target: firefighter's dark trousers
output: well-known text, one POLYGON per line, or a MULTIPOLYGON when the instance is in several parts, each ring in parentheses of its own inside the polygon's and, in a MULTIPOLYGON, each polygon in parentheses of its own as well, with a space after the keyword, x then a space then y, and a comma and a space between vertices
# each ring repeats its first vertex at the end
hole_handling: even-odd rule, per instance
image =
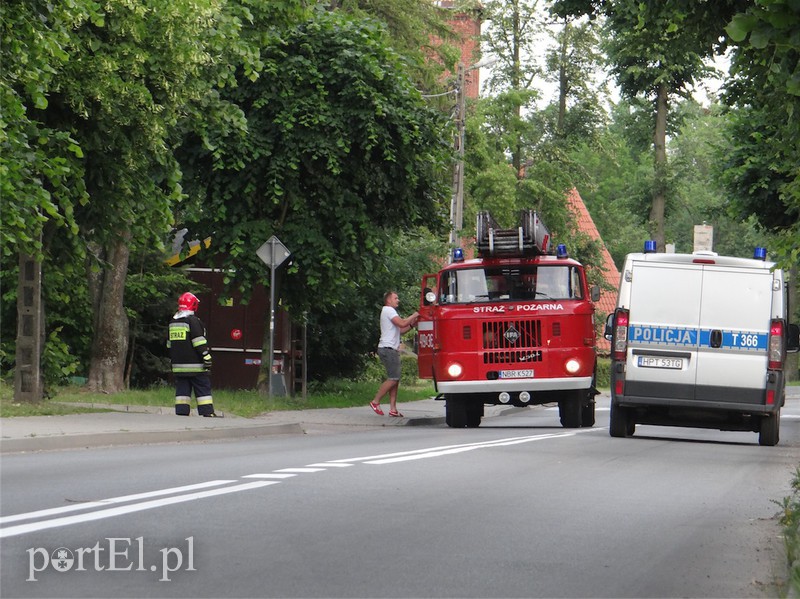
POLYGON ((190 415, 191 405, 191 396, 193 391, 196 398, 197 404, 197 411, 200 416, 209 416, 214 414, 214 410, 212 397, 210 376, 206 373, 189 375, 175 375, 175 385, 176 389, 175 404, 175 411, 176 415, 190 415))

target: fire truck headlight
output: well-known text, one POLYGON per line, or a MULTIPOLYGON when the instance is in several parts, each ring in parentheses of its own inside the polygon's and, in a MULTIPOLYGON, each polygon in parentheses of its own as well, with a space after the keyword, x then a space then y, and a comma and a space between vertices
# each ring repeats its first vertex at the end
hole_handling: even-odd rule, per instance
POLYGON ((458 363, 453 363, 448 366, 447 371, 448 375, 453 378, 457 378, 457 377, 461 376, 463 370, 461 365, 458 363))
POLYGON ((574 374, 578 372, 580 368, 580 363, 577 359, 571 358, 565 364, 566 371, 571 374, 574 374))

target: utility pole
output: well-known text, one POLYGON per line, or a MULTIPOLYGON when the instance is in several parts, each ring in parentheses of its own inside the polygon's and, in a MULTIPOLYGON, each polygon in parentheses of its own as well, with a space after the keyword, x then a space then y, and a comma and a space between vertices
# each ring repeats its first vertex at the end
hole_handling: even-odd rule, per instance
POLYGON ((14 401, 39 402, 43 397, 41 366, 42 342, 44 335, 44 322, 41 297, 42 287, 42 263, 32 255, 20 254, 19 267, 17 310, 18 316, 16 346, 16 363, 14 379, 14 401))
POLYGON ((465 68, 463 63, 458 63, 456 81, 456 111, 455 116, 456 132, 454 146, 456 153, 456 161, 454 169, 450 216, 451 220, 451 228, 449 240, 451 248, 461 246, 460 232, 463 226, 464 192, 464 163, 465 141, 466 101, 465 85, 466 73, 485 67, 493 65, 498 59, 492 59, 487 61, 482 61, 465 68))
POLYGON ((453 184, 453 190, 451 202, 451 229, 449 242, 452 247, 459 247, 461 242, 460 234, 463 224, 463 205, 464 195, 463 191, 464 175, 464 148, 465 126, 465 95, 464 91, 465 79, 465 66, 460 62, 457 69, 456 90, 456 113, 455 117, 456 131, 454 146, 457 158, 454 169, 453 184))

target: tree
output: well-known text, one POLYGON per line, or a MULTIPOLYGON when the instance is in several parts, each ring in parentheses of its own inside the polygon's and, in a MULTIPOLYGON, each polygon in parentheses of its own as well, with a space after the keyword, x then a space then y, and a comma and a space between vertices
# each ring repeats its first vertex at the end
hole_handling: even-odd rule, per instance
MULTIPOLYGON (((8 242, 21 240, 42 254, 51 268, 66 260, 87 257, 89 303, 93 311, 93 344, 89 375, 89 387, 112 392, 122 388, 128 338, 128 317, 123 307, 125 282, 131 246, 158 246, 171 220, 171 204, 180 197, 180 171, 172 155, 171 140, 178 124, 195 102, 209 98, 212 87, 233 82, 229 63, 242 64, 253 73, 253 52, 239 41, 237 32, 250 13, 243 5, 222 4, 212 0, 192 1, 137 0, 125 3, 72 3, 62 11, 40 2, 3 4, 4 47, 15 55, 3 63, 22 65, 4 76, 3 101, 22 122, 9 139, 16 149, 9 162, 9 196, 20 206, 3 214, 27 214, 4 225, 3 252, 7 252, 8 242), (46 243, 40 245, 37 233, 47 228, 46 243), (35 193, 36 181, 45 181, 42 192, 35 193), (29 68, 22 55, 39 68, 29 68), (32 211, 25 202, 39 204, 32 211), (34 232, 27 239, 20 231, 34 232), (36 151, 25 154, 27 145, 36 151)), ((292 2, 280 2, 274 10, 282 10, 292 2)))
POLYGON ((438 7, 435 2, 428 0, 329 0, 330 8, 344 11, 356 18, 367 17, 377 19, 383 24, 390 39, 390 45, 405 59, 407 75, 424 89, 436 89, 440 88, 443 71, 456 64, 459 54, 457 48, 452 45, 454 35, 446 20, 452 11, 438 7))
POLYGON ((490 0, 482 4, 482 10, 488 25, 482 39, 489 56, 497 60, 487 81, 486 85, 510 111, 503 128, 512 164, 519 178, 524 177, 524 138, 531 135, 523 117, 525 111, 532 108, 538 93, 534 86, 535 78, 541 71, 535 50, 536 41, 542 25, 538 10, 539 0, 490 0))
POLYGON ((44 308, 41 299, 43 240, 62 230, 73 236, 77 230, 73 209, 87 200, 82 178, 81 151, 68 128, 47 125, 37 118, 36 113, 48 107, 48 96, 58 72, 67 63, 72 42, 72 29, 88 21, 98 22, 101 18, 94 3, 78 1, 67 7, 40 2, 24 2, 10 1, 0 6, 0 62, 3 66, 0 76, 0 196, 3 225, 0 235, 0 246, 6 271, 9 257, 18 252, 19 259, 18 280, 16 296, 18 323, 15 339, 15 399, 37 401, 42 397, 41 355, 48 353, 44 308))
POLYGON ((729 191, 735 194, 737 216, 753 215, 767 229, 779 234, 781 258, 787 266, 800 263, 800 136, 797 120, 800 111, 800 12, 795 3, 784 0, 757 0, 747 11, 735 15, 726 31, 738 45, 734 50, 732 60, 733 79, 729 85, 725 97, 734 108, 729 131, 734 144, 726 162, 726 181, 729 191))
POLYGON ((560 16, 584 14, 603 17, 606 36, 604 47, 623 95, 630 98, 643 95, 651 99, 653 106, 653 126, 654 176, 649 219, 652 237, 663 252, 665 240, 665 212, 668 189, 668 169, 666 143, 670 100, 685 93, 687 88, 709 72, 704 60, 724 50, 723 27, 745 0, 721 0, 717 2, 696 2, 692 0, 676 0, 672 2, 629 0, 556 0, 553 11, 560 16))
POLYGON ((556 138, 564 139, 569 135, 584 138, 595 133, 602 124, 600 105, 600 97, 608 93, 606 82, 597 82, 593 76, 599 67, 604 64, 604 58, 599 51, 599 42, 594 21, 578 22, 565 17, 555 38, 556 45, 547 50, 545 64, 545 79, 558 83, 557 116, 554 128, 556 138), (568 112, 569 101, 573 105, 568 112))
POLYGON ((283 301, 297 317, 308 310, 330 314, 338 303, 355 289, 371 289, 376 274, 386 270, 385 254, 396 231, 422 226, 443 228, 449 153, 444 115, 429 108, 406 74, 401 57, 388 45, 384 30, 373 20, 356 19, 341 11, 317 11, 262 49, 263 71, 256 81, 244 80, 226 96, 247 115, 247 137, 215 140, 213 152, 187 139, 184 156, 187 190, 202 200, 202 210, 191 216, 192 230, 213 233, 219 265, 236 271, 227 280, 247 293, 253 286, 269 283, 254 250, 274 233, 293 252, 293 262, 284 275, 283 301))
MULTIPOLYGON (((733 52, 732 65, 733 81, 728 87, 726 98, 735 108, 729 130, 735 142, 726 162, 727 167, 725 181, 734 198, 733 211, 736 216, 753 218, 776 236, 775 249, 779 262, 791 271, 792 289, 791 305, 795 306, 795 323, 800 316, 800 268, 800 174, 800 127, 796 124, 800 110, 800 10, 795 2, 787 0, 756 0, 748 9, 737 14, 725 30, 737 44, 733 52)), ((790 381, 798 378, 798 354, 789 356, 787 371, 790 381)))

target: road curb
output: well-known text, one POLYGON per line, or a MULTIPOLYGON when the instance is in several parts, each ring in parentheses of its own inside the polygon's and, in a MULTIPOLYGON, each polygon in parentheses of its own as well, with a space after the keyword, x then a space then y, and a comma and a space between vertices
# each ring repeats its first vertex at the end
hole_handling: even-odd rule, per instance
POLYGON ((51 436, 35 436, 13 439, 0 439, 0 454, 110 446, 169 443, 192 442, 208 440, 255 437, 269 435, 303 434, 305 429, 298 423, 230 428, 172 431, 145 431, 129 432, 125 431, 51 436))

